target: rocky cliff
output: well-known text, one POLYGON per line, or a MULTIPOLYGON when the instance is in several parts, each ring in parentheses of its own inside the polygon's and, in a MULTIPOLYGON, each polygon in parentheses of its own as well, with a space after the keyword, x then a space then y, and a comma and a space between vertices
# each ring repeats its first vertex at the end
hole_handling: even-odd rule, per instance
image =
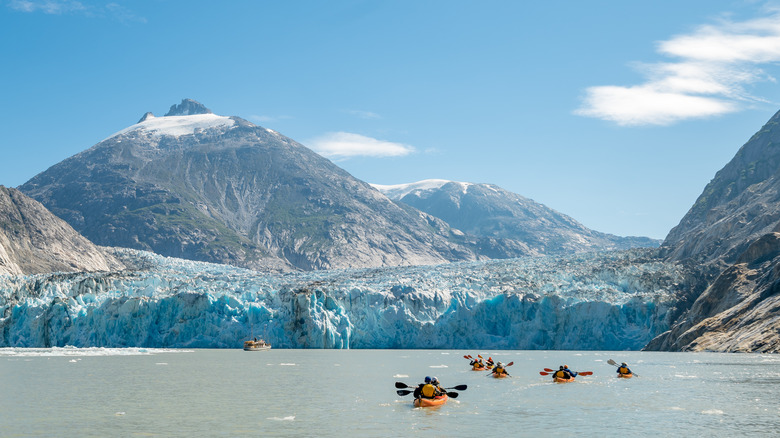
POLYGON ((108 271, 124 268, 123 264, 79 234, 64 221, 55 216, 38 202, 24 195, 16 189, 0 186, 0 274, 32 274, 65 271, 69 272, 78 271, 108 271))
POLYGON ((699 267, 702 277, 711 278, 708 286, 693 302, 689 310, 680 317, 670 330, 652 341, 646 348, 653 350, 688 350, 780 352, 780 286, 778 273, 780 269, 780 164, 780 113, 777 113, 743 146, 726 166, 718 172, 677 227, 672 230, 662 245, 662 251, 669 260, 693 263, 699 267))

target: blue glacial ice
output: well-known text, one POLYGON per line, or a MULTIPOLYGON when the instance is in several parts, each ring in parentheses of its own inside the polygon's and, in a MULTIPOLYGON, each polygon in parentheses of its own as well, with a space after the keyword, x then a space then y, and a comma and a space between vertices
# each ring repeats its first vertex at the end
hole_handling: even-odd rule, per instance
POLYGON ((142 251, 114 249, 117 255, 145 269, 105 273, 61 273, 24 276, 0 276, 0 347, 59 347, 238 348, 252 336, 265 338, 276 348, 386 348, 637 350, 670 327, 669 312, 675 304, 675 295, 687 281, 682 267, 652 259, 653 250, 594 253, 563 257, 527 258, 424 266, 277 274, 264 274, 235 267, 168 258, 142 251))

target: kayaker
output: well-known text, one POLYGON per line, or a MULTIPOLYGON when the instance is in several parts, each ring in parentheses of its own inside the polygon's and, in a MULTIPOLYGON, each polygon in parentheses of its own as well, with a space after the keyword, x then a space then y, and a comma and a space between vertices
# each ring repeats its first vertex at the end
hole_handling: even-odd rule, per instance
POLYGON ((502 362, 499 361, 493 369, 493 374, 499 376, 503 374, 509 375, 508 374, 502 362))
POLYGON ((431 381, 431 377, 430 376, 426 376, 423 383, 418 384, 418 385, 417 389, 416 387, 413 394, 414 398, 420 398, 422 394, 422 390, 426 385, 430 386, 431 381))
POLYGON ((446 390, 442 388, 437 378, 436 377, 432 377, 431 381, 431 385, 433 385, 435 389, 435 396, 439 396, 445 394, 446 390))
POLYGON ((414 394, 415 398, 434 398, 439 395, 438 386, 438 381, 434 376, 433 378, 426 376, 425 383, 420 384, 416 390, 414 394))
POLYGON ((617 371, 619 375, 622 375, 633 374, 631 370, 628 368, 626 363, 624 362, 622 362, 620 367, 618 367, 617 371))
POLYGON ((563 366, 560 366, 558 371, 553 372, 552 375, 553 379, 559 378, 560 379, 568 379, 574 377, 574 376, 571 371, 570 371, 566 365, 561 365, 563 366))
POLYGON ((493 368, 494 364, 494 362, 491 357, 489 357, 486 364, 488 368, 493 368))
POLYGON ((568 365, 564 365, 564 371, 565 371, 572 377, 576 377, 578 374, 578 372, 571 371, 568 367, 568 365))

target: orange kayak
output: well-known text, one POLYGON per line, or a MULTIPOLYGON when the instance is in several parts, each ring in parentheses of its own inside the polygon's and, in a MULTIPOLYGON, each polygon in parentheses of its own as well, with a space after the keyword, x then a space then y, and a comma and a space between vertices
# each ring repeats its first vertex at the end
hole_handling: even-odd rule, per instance
POLYGON ((424 398, 418 398, 414 400, 414 407, 426 407, 437 406, 445 404, 449 397, 445 394, 446 395, 438 396, 432 399, 424 398))
POLYGON ((483 371, 487 369, 484 367, 473 367, 472 370, 475 371, 483 371))
POLYGON ((567 383, 572 382, 576 379, 573 377, 567 378, 563 378, 555 377, 552 379, 557 383, 567 383))
POLYGON ((508 377, 508 374, 506 373, 496 374, 498 373, 491 373, 492 377, 497 378, 503 378, 508 377))
POLYGON ((629 378, 633 377, 633 374, 631 373, 627 373, 629 374, 618 374, 617 377, 620 378, 629 378))

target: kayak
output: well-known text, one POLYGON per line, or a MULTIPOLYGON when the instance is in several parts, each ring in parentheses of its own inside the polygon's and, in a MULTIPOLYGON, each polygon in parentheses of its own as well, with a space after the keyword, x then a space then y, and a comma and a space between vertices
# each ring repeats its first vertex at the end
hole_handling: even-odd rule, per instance
POLYGON ((567 383, 572 382, 576 379, 573 377, 567 378, 563 378, 555 377, 552 379, 557 383, 567 383))
POLYGON ((491 376, 495 378, 503 378, 508 377, 508 374, 506 373, 496 374, 498 373, 492 373, 491 376))
POLYGON ((620 378, 629 378, 633 377, 633 374, 631 373, 627 373, 629 374, 618 374, 617 377, 620 378))
POLYGON ((473 367, 472 370, 475 371, 483 371, 487 369, 484 367, 473 367))
POLYGON ((446 395, 438 396, 432 399, 424 398, 418 398, 414 400, 414 407, 424 407, 439 406, 445 404, 449 397, 445 394, 446 395))

